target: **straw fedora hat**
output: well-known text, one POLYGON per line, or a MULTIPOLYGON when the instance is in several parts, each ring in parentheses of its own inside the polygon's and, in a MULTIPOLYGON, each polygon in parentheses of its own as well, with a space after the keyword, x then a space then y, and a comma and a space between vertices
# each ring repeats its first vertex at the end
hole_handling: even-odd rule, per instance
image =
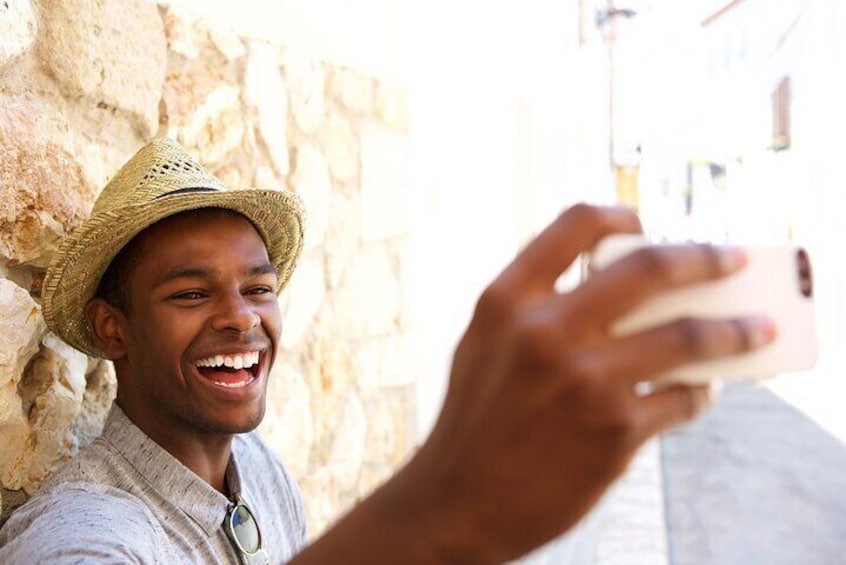
POLYGON ((120 170, 104 189, 95 203, 90 217, 62 243, 47 272, 42 289, 43 313, 48 327, 70 345, 92 356, 102 355, 84 316, 84 307, 93 296, 106 269, 117 253, 136 235, 161 219, 184 211, 213 207, 236 211, 251 221, 265 242, 270 260, 280 273, 277 294, 286 286, 300 254, 303 244, 304 214, 299 197, 287 191, 253 189, 230 190, 206 170, 175 141, 168 139, 157 139, 142 147, 120 170))

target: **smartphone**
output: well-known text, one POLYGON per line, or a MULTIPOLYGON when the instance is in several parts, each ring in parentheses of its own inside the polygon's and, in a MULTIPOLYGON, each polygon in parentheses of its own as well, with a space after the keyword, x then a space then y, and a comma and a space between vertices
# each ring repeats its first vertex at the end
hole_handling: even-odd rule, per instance
MULTIPOLYGON (((624 336, 681 318, 730 318, 751 315, 766 315, 777 324, 777 337, 773 342, 758 350, 724 358, 688 364, 658 377, 654 381, 693 384, 702 384, 715 380, 759 380, 785 373, 810 369, 815 365, 818 355, 811 263, 808 253, 801 247, 791 245, 743 246, 749 261, 744 269, 725 278, 671 290, 648 300, 616 322, 611 330, 617 335, 624 336)), ((587 257, 587 276, 599 271, 639 248, 652 245, 644 236, 619 234, 604 238, 587 257)))

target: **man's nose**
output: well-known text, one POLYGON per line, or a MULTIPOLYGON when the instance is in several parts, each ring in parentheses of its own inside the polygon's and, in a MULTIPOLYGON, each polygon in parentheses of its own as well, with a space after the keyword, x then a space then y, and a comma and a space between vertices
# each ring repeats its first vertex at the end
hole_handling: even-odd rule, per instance
POLYGON ((219 307, 212 321, 212 327, 218 331, 228 331, 242 333, 246 333, 258 326, 261 320, 260 317, 248 301, 238 292, 234 292, 223 297, 219 303, 219 307))

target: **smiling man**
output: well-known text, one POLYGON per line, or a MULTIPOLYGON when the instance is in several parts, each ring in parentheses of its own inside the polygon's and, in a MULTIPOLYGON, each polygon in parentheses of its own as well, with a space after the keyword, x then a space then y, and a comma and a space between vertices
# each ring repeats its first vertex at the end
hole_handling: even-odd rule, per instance
POLYGON ((120 562, 200 563, 279 560, 292 556, 305 542, 305 524, 299 492, 284 468, 255 434, 248 434, 263 420, 269 372, 277 352, 282 318, 276 296, 290 276, 302 244, 302 213, 298 199, 287 192, 264 190, 229 191, 174 142, 164 138, 143 147, 102 191, 89 220, 64 243, 44 283, 44 315, 51 329, 76 348, 114 361, 118 383, 117 399, 100 438, 59 471, 8 522, 0 535, 1 562, 111 561, 120 562))
POLYGON ((569 529, 592 507, 648 438, 698 415, 709 403, 708 387, 669 386, 638 393, 638 384, 688 362, 731 355, 766 345, 775 336, 771 322, 757 317, 728 320, 680 320, 620 339, 610 329, 615 320, 651 296, 671 288, 726 276, 744 267, 742 251, 706 246, 665 246, 637 251, 567 294, 556 291, 556 281, 572 262, 608 234, 640 232, 639 219, 628 210, 580 205, 567 210, 525 248, 481 296, 471 322, 455 352, 447 397, 435 430, 406 466, 307 548, 300 492, 282 466, 253 431, 263 418, 269 371, 279 353, 280 313, 275 295, 286 286, 303 244, 303 217, 298 198, 286 192, 259 190, 230 191, 171 140, 155 140, 140 150, 103 190, 89 219, 63 243, 45 278, 43 311, 49 328, 80 351, 114 360, 118 382, 117 398, 100 438, 58 470, 0 531, 0 563, 278 563, 293 557, 296 563, 499 563, 514 559, 569 529))

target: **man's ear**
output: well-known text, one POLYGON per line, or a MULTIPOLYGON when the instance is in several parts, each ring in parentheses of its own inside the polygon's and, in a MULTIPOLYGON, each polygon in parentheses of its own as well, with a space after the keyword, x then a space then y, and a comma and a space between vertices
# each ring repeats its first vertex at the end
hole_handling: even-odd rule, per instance
POLYGON ((86 304, 85 311, 85 317, 105 357, 111 360, 116 360, 125 356, 127 352, 126 331, 126 317, 121 310, 113 306, 101 298, 95 297, 86 304))

